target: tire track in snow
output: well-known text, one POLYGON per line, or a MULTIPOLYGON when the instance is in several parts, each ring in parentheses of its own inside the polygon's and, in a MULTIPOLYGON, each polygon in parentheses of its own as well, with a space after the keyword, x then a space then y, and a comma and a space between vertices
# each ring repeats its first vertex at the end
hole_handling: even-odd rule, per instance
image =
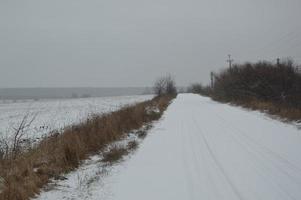
POLYGON ((186 188, 189 194, 190 199, 192 200, 195 193, 193 185, 193 181, 192 180, 194 176, 193 177, 193 173, 191 173, 189 166, 187 163, 189 163, 187 159, 186 158, 187 152, 186 145, 187 147, 186 137, 184 137, 183 133, 183 122, 181 121, 179 122, 180 126, 180 130, 179 135, 181 138, 181 154, 183 169, 184 173, 185 171, 186 177, 185 175, 186 188))
POLYGON ((287 169, 282 167, 279 163, 285 163, 287 167, 295 171, 295 173, 298 173, 299 177, 301 177, 301 170, 295 165, 280 155, 274 152, 267 147, 261 144, 245 134, 233 125, 232 126, 228 124, 226 120, 221 117, 217 114, 217 116, 224 122, 222 125, 221 121, 216 121, 219 123, 226 129, 232 129, 233 131, 228 132, 235 141, 240 144, 243 149, 247 149, 247 147, 249 148, 248 152, 253 155, 261 166, 265 166, 266 161, 270 161, 270 166, 266 166, 267 168, 271 168, 267 170, 268 172, 272 168, 274 168, 280 171, 284 174, 290 179, 296 183, 301 187, 301 180, 300 180, 296 178, 296 174, 293 175, 289 174, 287 171, 287 169), (272 158, 270 157, 274 157, 274 159, 272 158))
POLYGON ((191 153, 193 156, 193 162, 192 164, 191 160, 185 165, 191 165, 191 164, 195 165, 195 175, 196 173, 199 180, 198 183, 200 184, 201 188, 201 193, 206 193, 207 198, 214 200, 223 198, 214 180, 212 172, 211 173, 210 168, 212 168, 210 160, 208 160, 208 156, 206 154, 206 149, 204 149, 204 145, 202 143, 195 134, 195 131, 191 131, 191 128, 195 128, 195 127, 191 121, 186 121, 184 126, 186 131, 184 132, 188 135, 186 135, 182 138, 185 140, 187 139, 189 141, 189 145, 185 145, 186 152, 187 152, 186 156, 190 155, 191 153))
POLYGON ((300 172, 301 174, 301 168, 294 164, 283 156, 273 151, 266 146, 263 145, 246 134, 244 130, 239 129, 238 127, 234 125, 230 122, 226 120, 222 117, 216 113, 215 113, 218 118, 222 120, 227 127, 237 132, 237 133, 241 133, 241 136, 245 137, 251 143, 252 143, 266 152, 272 156, 273 156, 278 159, 283 161, 283 162, 288 164, 288 167, 290 167, 300 172))
MULTIPOLYGON (((242 140, 236 137, 230 132, 228 134, 241 148, 243 150, 248 154, 250 158, 254 158, 249 160, 252 160, 256 162, 250 162, 257 174, 262 177, 262 181, 265 182, 270 185, 273 185, 278 191, 282 191, 284 193, 281 193, 283 199, 286 199, 287 195, 290 199, 294 200, 298 200, 295 198, 286 190, 283 187, 273 176, 273 174, 271 174, 271 170, 274 170, 270 167, 276 167, 275 165, 267 166, 264 161, 269 160, 269 157, 265 157, 264 154, 256 149, 257 148, 252 147, 246 143, 242 140)), ((285 174, 291 179, 294 181, 296 180, 288 174, 283 169, 278 169, 285 174)), ((220 121, 216 120, 217 123, 221 124, 220 121)))
POLYGON ((195 119, 195 117, 193 117, 192 120, 193 120, 196 127, 197 127, 207 149, 211 156, 211 157, 214 161, 216 165, 217 166, 232 189, 234 193, 235 193, 239 200, 244 200, 243 196, 239 191, 230 178, 221 164, 217 158, 215 154, 209 144, 203 132, 199 126, 195 119))
MULTIPOLYGON (((153 200, 181 200, 185 199, 190 200, 295 200, 301 199, 300 183, 301 179, 301 159, 298 154, 301 150, 301 142, 298 138, 299 131, 280 122, 270 123, 268 119, 261 114, 251 113, 243 109, 224 104, 220 104, 198 95, 184 94, 177 97, 167 110, 159 124, 151 130, 149 135, 132 158, 126 161, 126 167, 117 167, 116 174, 102 181, 106 188, 110 188, 110 196, 100 195, 104 192, 102 184, 93 186, 91 199, 97 199, 101 196, 105 200, 130 200, 134 199, 153 200), (252 128, 252 126, 260 126, 268 133, 261 137, 261 128, 252 128)), ((80 196, 64 195, 76 199, 81 199, 80 196)))

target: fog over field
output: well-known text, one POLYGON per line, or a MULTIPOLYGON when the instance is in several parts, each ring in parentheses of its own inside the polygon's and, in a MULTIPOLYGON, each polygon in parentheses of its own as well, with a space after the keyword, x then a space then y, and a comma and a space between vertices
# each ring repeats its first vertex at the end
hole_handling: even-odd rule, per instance
POLYGON ((122 96, 128 95, 132 95, 151 94, 153 89, 144 87, 118 88, 87 88, 81 87, 83 88, 0 88, 0 100, 4 101, 8 99, 12 100, 25 99, 36 99, 34 100, 49 98, 77 98, 98 97, 122 96))
POLYGON ((227 53, 232 55, 236 62, 255 61, 262 59, 273 61, 278 57, 285 57, 289 56, 300 62, 301 42, 301 26, 299 21, 301 4, 301 0, 230 0, 226 1, 218 0, 203 0, 199 1, 191 0, 182 1, 178 0, 154 0, 150 1, 142 0, 56 0, 48 1, 34 0, 28 1, 14 0, 6 1, 2 0, 0 6, 0 87, 94 87, 151 86, 155 78, 167 73, 175 76, 179 85, 184 86, 192 82, 208 82, 210 71, 219 69, 226 66, 227 53))

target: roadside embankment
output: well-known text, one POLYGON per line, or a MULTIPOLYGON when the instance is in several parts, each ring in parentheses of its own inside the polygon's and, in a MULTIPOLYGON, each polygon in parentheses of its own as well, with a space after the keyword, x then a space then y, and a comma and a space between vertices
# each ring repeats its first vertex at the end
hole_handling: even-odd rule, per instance
POLYGON ((174 96, 164 96, 160 97, 155 97, 154 99, 131 106, 125 107, 117 111, 99 116, 92 116, 82 123, 68 127, 65 130, 62 134, 55 133, 41 141, 41 142, 28 150, 16 153, 12 156, 7 155, 5 159, 0 160, 0 177, 2 177, 4 183, 0 195, 0 200, 23 200, 28 199, 38 193, 42 187, 48 183, 50 179, 60 179, 65 177, 60 176, 77 168, 82 162, 90 156, 101 152, 108 145, 123 138, 132 130, 139 129, 144 125, 160 118, 174 96))

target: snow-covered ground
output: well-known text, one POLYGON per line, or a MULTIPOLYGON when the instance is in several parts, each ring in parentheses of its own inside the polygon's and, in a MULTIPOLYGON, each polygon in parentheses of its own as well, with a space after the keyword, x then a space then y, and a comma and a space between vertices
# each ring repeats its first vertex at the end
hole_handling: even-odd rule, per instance
POLYGON ((215 102, 207 98, 191 94, 183 94, 178 96, 165 112, 161 121, 157 123, 135 153, 124 162, 108 169, 103 167, 98 157, 94 157, 90 160, 77 171, 70 174, 67 180, 57 182, 57 186, 52 190, 42 193, 38 199, 49 200, 59 199, 124 200, 133 200, 137 199, 150 200, 223 200, 288 200, 292 199, 297 200, 301 199, 301 133, 296 126, 273 120, 261 113, 215 102), (86 178, 92 177, 94 181, 80 181, 86 178))
POLYGON ((150 95, 138 95, 136 96, 129 96, 107 97, 92 98, 62 99, 48 99, 36 101, 15 102, 11 101, 0 102, 0 137, 8 137, 13 133, 15 128, 20 124, 24 116, 28 114, 28 122, 36 115, 35 119, 27 131, 26 132, 28 138, 38 138, 54 130, 58 130, 75 123, 78 123, 90 116, 88 115, 105 113, 113 111, 125 105, 143 101, 150 99, 154 96, 150 95))

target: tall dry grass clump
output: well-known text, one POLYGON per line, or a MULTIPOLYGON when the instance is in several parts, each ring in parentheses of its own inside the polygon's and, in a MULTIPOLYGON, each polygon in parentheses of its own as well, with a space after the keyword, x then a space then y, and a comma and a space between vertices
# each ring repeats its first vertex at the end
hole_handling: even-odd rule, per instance
POLYGON ((100 116, 94 116, 88 119, 83 123, 66 128, 62 134, 54 133, 40 142, 40 143, 24 151, 20 152, 13 157, 7 156, 7 159, 0 159, 0 176, 3 183, 0 195, 0 200, 26 200, 38 193, 42 187, 52 179, 59 179, 63 178, 61 175, 78 167, 84 159, 103 150, 109 144, 124 137, 130 130, 138 129, 146 123, 159 119, 171 100, 175 96, 160 96, 148 101, 131 106, 124 107, 118 111, 100 116), (150 108, 156 107, 159 111, 154 111, 150 108))

